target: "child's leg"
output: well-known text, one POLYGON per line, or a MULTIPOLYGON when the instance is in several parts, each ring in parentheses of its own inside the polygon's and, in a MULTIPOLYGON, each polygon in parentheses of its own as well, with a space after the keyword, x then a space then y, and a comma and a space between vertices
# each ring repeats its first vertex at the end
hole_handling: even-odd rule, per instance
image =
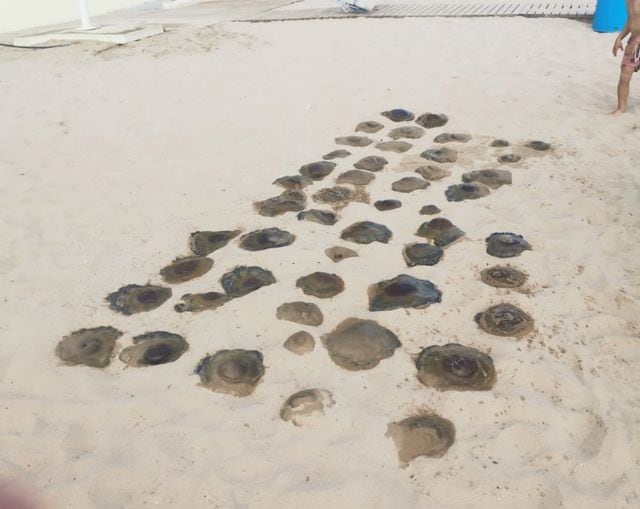
POLYGON ((633 68, 626 66, 621 67, 621 71, 617 89, 618 104, 618 108, 611 114, 615 116, 620 115, 625 112, 627 105, 627 101, 629 96, 630 82, 634 72, 633 68))

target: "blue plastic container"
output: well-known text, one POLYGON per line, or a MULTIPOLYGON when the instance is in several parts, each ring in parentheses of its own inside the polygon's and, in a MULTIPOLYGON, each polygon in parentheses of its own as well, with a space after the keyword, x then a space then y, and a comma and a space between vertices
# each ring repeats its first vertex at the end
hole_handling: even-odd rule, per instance
POLYGON ((592 25, 593 31, 605 33, 621 31, 627 20, 627 16, 625 0, 598 0, 595 11, 592 25))

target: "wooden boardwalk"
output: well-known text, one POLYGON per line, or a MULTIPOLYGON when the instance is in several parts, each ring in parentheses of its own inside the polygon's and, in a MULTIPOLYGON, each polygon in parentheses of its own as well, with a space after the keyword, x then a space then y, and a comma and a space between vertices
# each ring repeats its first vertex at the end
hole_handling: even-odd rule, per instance
POLYGON ((238 19, 234 21, 255 22, 265 22, 322 19, 338 19, 364 17, 373 18, 439 17, 511 17, 515 16, 536 17, 586 18, 593 16, 595 8, 595 1, 578 1, 576 2, 569 1, 561 2, 543 2, 505 3, 492 4, 482 3, 446 3, 413 5, 378 5, 370 13, 363 15, 343 12, 340 7, 336 7, 320 9, 298 9, 270 11, 244 19, 238 19))

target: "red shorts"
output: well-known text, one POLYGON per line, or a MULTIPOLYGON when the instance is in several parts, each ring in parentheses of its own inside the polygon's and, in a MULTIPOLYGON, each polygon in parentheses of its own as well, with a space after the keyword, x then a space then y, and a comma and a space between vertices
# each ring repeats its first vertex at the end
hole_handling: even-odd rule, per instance
POLYGON ((632 52, 630 48, 630 43, 628 43, 625 49, 622 61, 622 67, 627 67, 632 68, 636 73, 640 68, 640 45, 637 46, 635 51, 632 52))

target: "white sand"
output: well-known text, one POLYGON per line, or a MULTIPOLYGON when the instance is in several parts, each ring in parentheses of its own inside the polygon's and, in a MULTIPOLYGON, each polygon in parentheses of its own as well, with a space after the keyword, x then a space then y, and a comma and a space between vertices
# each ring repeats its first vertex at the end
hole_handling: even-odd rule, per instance
MULTIPOLYGON (((564 20, 514 19, 423 19, 302 22, 227 26, 198 33, 186 30, 97 54, 91 45, 32 53, 3 50, 0 54, 1 170, 0 339, 0 478, 18 480, 50 508, 234 507, 377 508, 607 508, 638 507, 639 500, 639 239, 640 88, 632 84, 631 113, 615 120, 604 114, 612 109, 619 63, 609 55, 612 36, 595 35, 587 24, 564 20), (373 199, 400 197, 403 208, 384 213, 364 204, 349 205, 334 228, 296 221, 294 214, 269 219, 254 214, 250 203, 279 193, 271 182, 334 149, 333 137, 350 134, 356 124, 392 107, 447 113, 451 121, 414 144, 417 154, 441 131, 468 132, 474 136, 449 179, 407 196, 392 193, 389 184, 400 176, 397 155, 369 188, 373 199), (294 280, 315 270, 335 271, 346 280, 347 291, 328 301, 319 301, 326 323, 311 331, 317 339, 348 316, 372 318, 396 332, 404 346, 371 371, 347 372, 333 364, 320 343, 309 356, 297 357, 280 346, 289 334, 303 327, 274 319, 277 305, 304 298, 294 280), (299 236, 289 248, 251 253, 232 245, 213 254, 215 268, 203 278, 175 287, 172 300, 154 312, 126 317, 111 312, 102 299, 125 283, 161 282, 157 271, 177 256, 186 254, 190 231, 239 227, 244 230, 277 225, 299 236), (106 370, 61 366, 53 351, 57 341, 72 330, 108 324, 125 331, 118 347, 128 346, 133 335, 164 329, 186 336, 191 349, 174 364, 125 370, 117 357, 106 370), (460 342, 492 353, 499 379, 491 393, 437 393, 418 383, 410 357, 427 345, 460 342), (514 183, 481 200, 448 204, 442 192, 466 170, 495 167, 495 154, 484 147, 495 136, 518 142, 538 138, 554 143, 554 154, 513 165, 514 183), (253 396, 237 399, 200 388, 192 369, 207 352, 236 347, 262 350, 268 370, 253 396), (457 440, 442 459, 420 458, 401 470, 392 441, 384 436, 388 424, 427 407, 455 423, 457 440), (236 264, 266 266, 277 276, 278 284, 202 314, 176 314, 173 305, 183 293, 219 289, 218 277, 236 264), (448 248, 444 260, 435 267, 406 268, 400 252, 424 218, 416 212, 430 202, 468 233, 466 239, 448 248), (479 281, 479 270, 500 261, 485 254, 483 238, 496 230, 523 233, 535 249, 509 261, 530 274, 529 293, 492 289, 479 281), (430 279, 443 291, 443 302, 424 310, 367 312, 366 286, 402 273, 430 279), (520 306, 536 318, 536 334, 523 340, 492 337, 476 328, 474 314, 503 300, 520 306), (378 220, 393 229, 391 243, 356 247, 361 256, 335 265, 323 254, 347 225, 362 219, 378 220), (279 420, 279 407, 289 394, 308 386, 331 390, 337 404, 302 428, 279 420)), ((374 151, 358 148, 326 181, 350 167, 356 156, 374 151)))

